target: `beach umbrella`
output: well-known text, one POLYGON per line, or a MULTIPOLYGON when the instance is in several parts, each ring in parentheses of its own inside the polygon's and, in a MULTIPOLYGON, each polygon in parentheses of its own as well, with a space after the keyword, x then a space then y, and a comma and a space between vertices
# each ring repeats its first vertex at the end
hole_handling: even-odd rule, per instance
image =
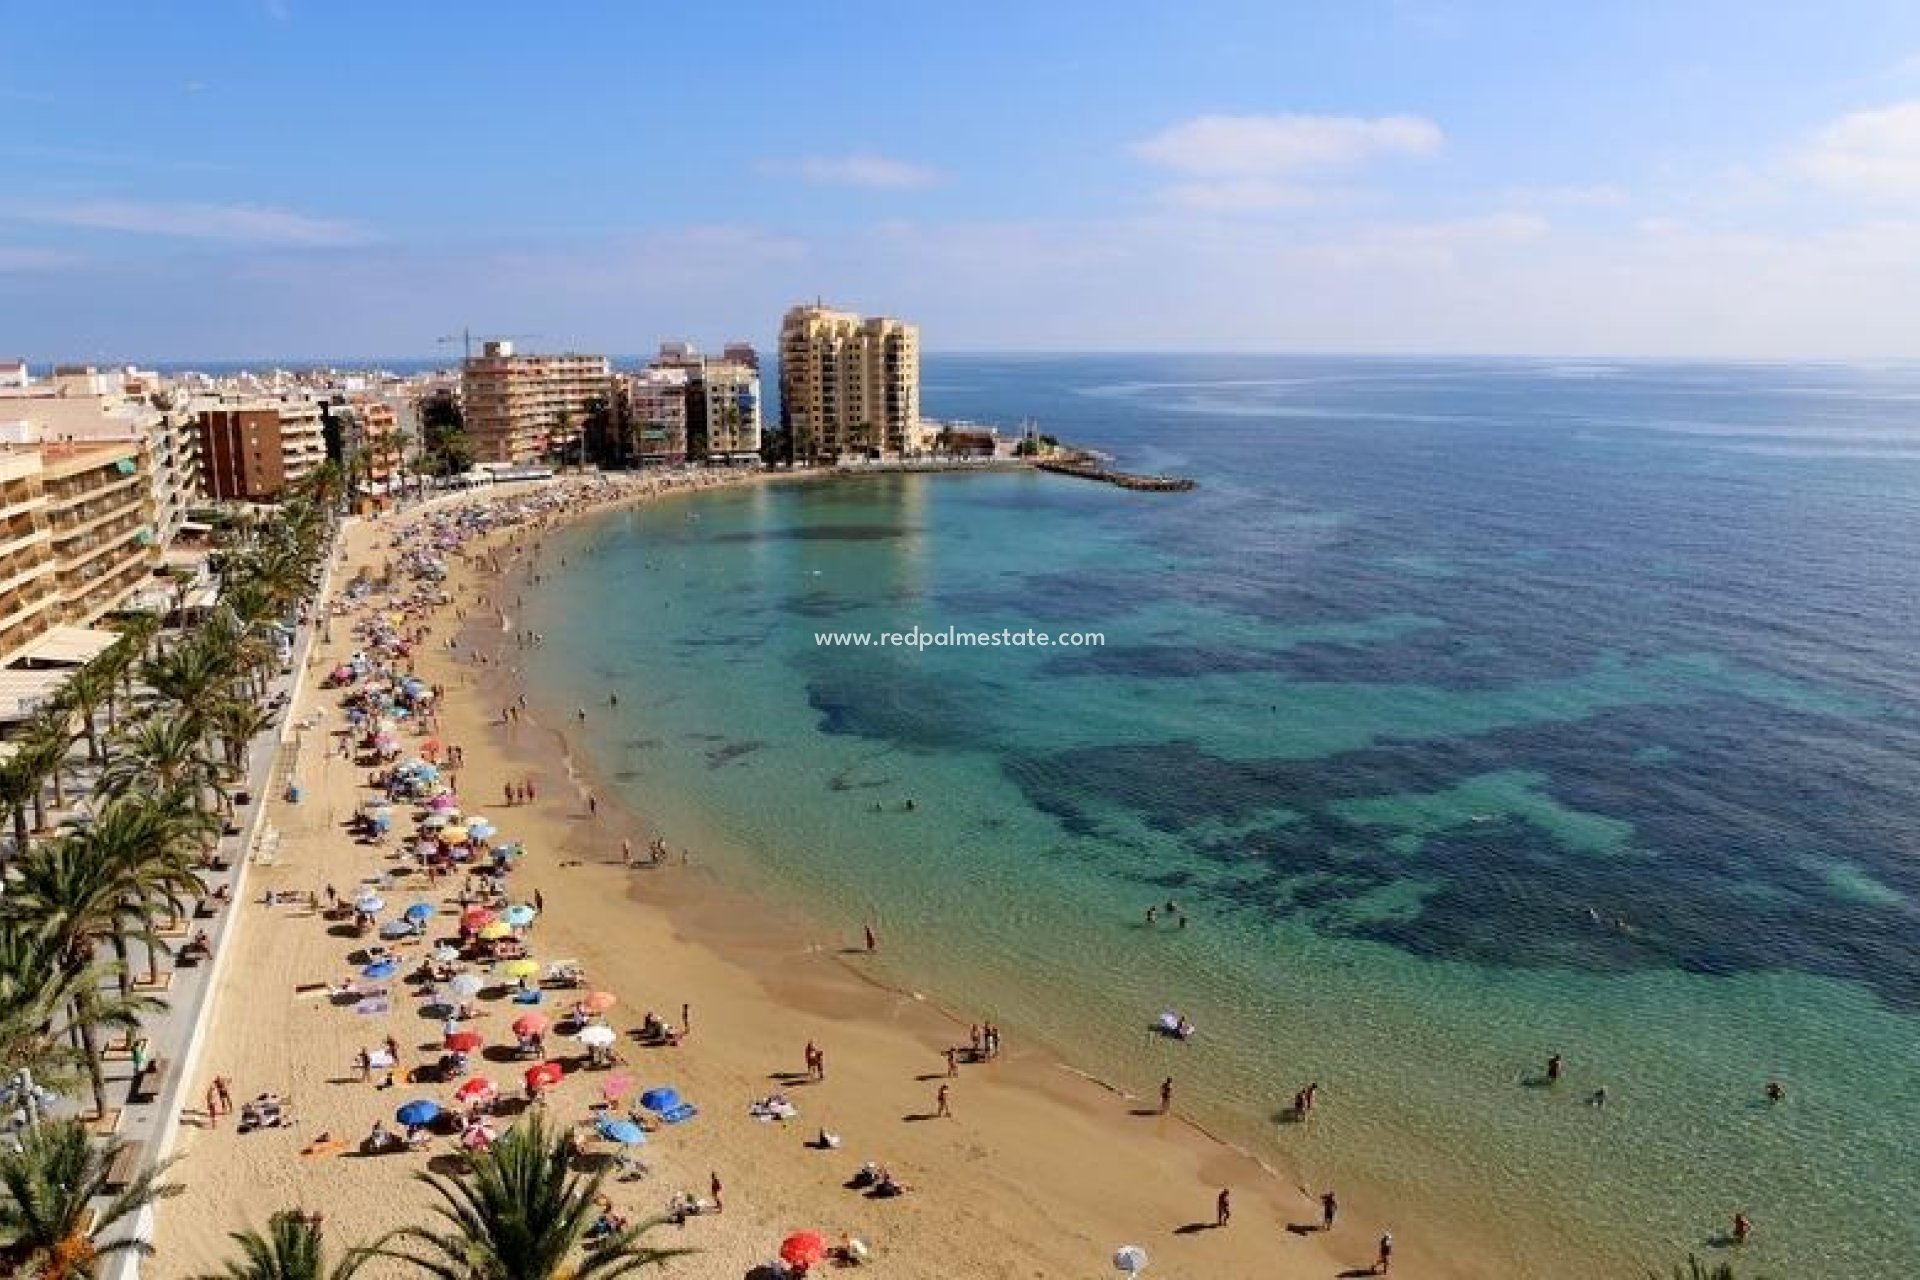
POLYGON ((504 971, 509 977, 520 978, 529 977, 538 972, 540 968, 539 962, 531 958, 523 958, 508 962, 504 967, 504 971))
POLYGON ((616 1118, 602 1117, 597 1123, 596 1128, 601 1137, 621 1145, 631 1146, 644 1144, 647 1140, 645 1132, 639 1125, 630 1120, 616 1118))
POLYGON ((462 957, 458 948, 444 944, 435 948, 431 954, 431 958, 438 963, 449 964, 456 962, 462 957))
POLYGON ((369 915, 374 914, 384 909, 385 904, 383 899, 376 895, 368 894, 357 898, 354 904, 356 910, 369 915))
POLYGON ((447 985, 447 989, 460 999, 470 999, 477 995, 484 985, 478 976, 471 974, 458 974, 447 985))
POLYGON ((434 813, 420 821, 419 826, 424 830, 430 831, 447 825, 451 820, 447 815, 440 813, 434 813))
POLYGON ((613 1028, 603 1025, 595 1025, 584 1028, 577 1034, 576 1039, 582 1044, 592 1048, 603 1048, 612 1045, 618 1037, 613 1028))
POLYGON ((467 1129, 461 1136, 461 1145, 468 1150, 482 1150, 490 1146, 495 1139, 495 1134, 491 1126, 475 1125, 467 1129))
POLYGON ((394 940, 410 936, 416 932, 416 926, 405 920, 392 920, 384 923, 380 928, 380 936, 389 940, 394 940))
POLYGON ((1124 1245, 1116 1251, 1113 1257, 1113 1264, 1116 1270, 1131 1275, 1146 1270, 1148 1263, 1148 1258, 1144 1249, 1137 1245, 1124 1245))
POLYGON ((527 1013, 514 1020, 510 1027, 515 1035, 530 1037, 544 1034, 550 1025, 550 1021, 545 1015, 537 1013, 527 1013))
POLYGON ((467 827, 463 825, 448 825, 441 829, 439 835, 441 842, 452 845, 465 844, 470 840, 470 833, 467 827))
POLYGON ((515 904, 505 909, 500 918, 509 925, 518 928, 526 927, 532 924, 537 915, 536 909, 527 904, 515 904))
POLYGON ((479 906, 470 906, 462 914, 462 926, 469 929, 478 929, 492 922, 495 918, 495 913, 487 908, 479 906))
POLYGON ((613 1008, 617 1003, 617 997, 607 991, 591 991, 580 1002, 581 1007, 589 1013, 598 1014, 604 1013, 613 1008))
POLYGON ((398 962, 394 960, 381 960, 364 967, 361 972, 361 977, 373 980, 379 980, 391 977, 398 969, 398 962))
POLYGON ((470 833, 477 838, 488 838, 497 832, 497 828, 491 820, 479 815, 473 815, 466 820, 466 825, 470 833))
POLYGON ((435 909, 431 905, 424 903, 415 903, 408 906, 403 913, 404 919, 417 923, 424 922, 433 916, 435 909))
POLYGON ((668 1111, 681 1104, 681 1099, 677 1089, 670 1087, 657 1087, 648 1090, 642 1094, 640 1100, 642 1105, 651 1111, 662 1112, 668 1111))
POLYGON ((498 1087, 494 1082, 483 1077, 474 1076, 466 1080, 455 1091, 454 1096, 460 1103, 471 1103, 489 1101, 498 1095, 498 1087))
POLYGON ((601 1085, 601 1092, 604 1099, 610 1103, 622 1097, 631 1090, 635 1082, 631 1076, 622 1073, 611 1076, 601 1085))
POLYGON ((823 1263, 827 1255, 828 1245, 824 1236, 816 1231, 802 1231, 789 1236, 782 1243, 779 1250, 779 1257, 788 1267, 808 1269, 823 1263))
POLYGON ((491 941, 501 940, 512 936, 512 927, 503 921, 495 921, 480 928, 477 934, 481 939, 491 941))
POLYGON ((547 1061, 535 1065, 527 1070, 524 1077, 528 1087, 536 1090, 554 1087, 560 1083, 564 1075, 563 1065, 556 1061, 547 1061))
POLYGON ((403 1105, 395 1112, 398 1123, 411 1127, 423 1126, 431 1123, 442 1113, 442 1108, 435 1102, 425 1099, 416 1099, 403 1105))
POLYGON ((469 1030, 459 1030, 444 1036, 444 1047, 455 1053, 471 1053, 479 1049, 484 1043, 484 1037, 477 1032, 469 1030))

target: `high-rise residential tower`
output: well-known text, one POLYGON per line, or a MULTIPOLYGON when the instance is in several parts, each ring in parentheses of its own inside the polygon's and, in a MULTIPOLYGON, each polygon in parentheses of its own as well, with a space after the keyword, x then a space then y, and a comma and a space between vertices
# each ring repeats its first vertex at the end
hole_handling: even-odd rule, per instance
POLYGON ((815 304, 791 308, 783 320, 780 344, 781 422, 795 461, 820 462, 850 457, 897 456, 908 449, 919 419, 919 338, 917 326, 890 317, 864 317, 815 304))

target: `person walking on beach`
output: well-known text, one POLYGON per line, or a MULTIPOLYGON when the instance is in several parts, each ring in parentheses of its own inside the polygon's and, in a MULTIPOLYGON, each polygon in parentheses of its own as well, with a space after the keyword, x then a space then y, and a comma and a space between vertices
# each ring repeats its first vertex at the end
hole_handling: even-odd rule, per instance
POLYGON ((1216 1216, 1214 1226, 1220 1228, 1227 1226, 1231 1217, 1231 1200, 1229 1188, 1222 1188, 1219 1192, 1216 1199, 1216 1216))
POLYGON ((1384 1274, 1390 1271, 1394 1243, 1392 1234, 1389 1229, 1383 1233, 1378 1243, 1376 1260, 1372 1268, 1372 1274, 1384 1274))
POLYGON ((958 1054, 956 1048, 949 1046, 945 1052, 948 1078, 956 1078, 958 1074, 958 1054))
POLYGON ((683 1002, 681 1009, 681 1028, 683 1035, 691 1032, 691 1020, 690 1003, 683 1002))
POLYGON ((1159 1090, 1159 1114, 1166 1115, 1170 1111, 1173 1093, 1173 1081, 1171 1075, 1162 1081, 1159 1090))
POLYGON ((1330 1190, 1321 1195, 1322 1223, 1321 1228, 1323 1232, 1332 1230, 1336 1220, 1338 1211, 1338 1203, 1334 1192, 1330 1190))
POLYGON ((950 1106, 950 1095, 949 1086, 943 1083, 939 1088, 936 1095, 936 1118, 952 1118, 952 1112, 950 1106))
POLYGON ((863 926, 864 943, 866 952, 870 954, 877 951, 877 936, 871 924, 866 922, 863 926))
POLYGON ((623 838, 621 845, 622 858, 623 866, 630 869, 633 865, 632 840, 623 838))
POLYGON ((233 1106, 230 1090, 230 1079, 224 1076, 216 1076, 212 1084, 212 1088, 223 1114, 232 1112, 233 1106))
POLYGON ((710 1177, 710 1197, 713 1202, 713 1211, 717 1213, 723 1210, 723 1189, 721 1181, 716 1172, 711 1172, 710 1177))
POLYGON ((210 1084, 205 1097, 205 1112, 208 1118, 210 1127, 217 1128, 220 1113, 216 1088, 210 1084))

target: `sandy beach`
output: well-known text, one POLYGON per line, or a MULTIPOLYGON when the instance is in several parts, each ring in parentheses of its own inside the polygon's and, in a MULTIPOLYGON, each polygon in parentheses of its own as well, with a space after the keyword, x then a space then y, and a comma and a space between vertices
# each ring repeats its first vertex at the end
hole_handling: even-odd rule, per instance
MULTIPOLYGON (((800 1228, 869 1242, 872 1273, 900 1277, 1101 1275, 1120 1244, 1143 1245, 1157 1274, 1220 1277, 1326 1277, 1367 1273, 1382 1228, 1396 1231, 1396 1272, 1438 1277, 1499 1275, 1465 1225, 1425 1222, 1343 1186, 1338 1227, 1321 1233, 1319 1191, 1218 1142, 1147 1098, 1129 1098, 1067 1067, 1009 1027, 999 1059, 964 1063, 950 1082, 944 1050, 969 1038, 957 993, 942 993, 956 1012, 888 986, 863 951, 857 919, 826 935, 719 886, 667 831, 673 854, 660 867, 623 867, 621 840, 643 858, 652 833, 644 818, 600 799, 566 755, 564 726, 502 716, 520 697, 513 666, 513 585, 534 561, 538 530, 500 529, 469 545, 413 658, 418 678, 444 688, 436 736, 464 753, 457 780, 465 812, 482 812, 528 850, 509 878, 509 897, 546 904, 527 941, 540 961, 578 960, 592 988, 614 992, 622 1062, 611 1072, 573 1069, 576 1043, 549 1041, 570 1072, 544 1104, 557 1122, 588 1121, 610 1074, 631 1075, 639 1090, 670 1083, 700 1109, 697 1118, 659 1131, 640 1152, 650 1176, 606 1185, 622 1213, 658 1215, 677 1191, 706 1195, 713 1176, 724 1184, 724 1211, 657 1228, 653 1242, 699 1250, 666 1270, 687 1277, 743 1277, 772 1258, 783 1235, 800 1228), (645 1047, 624 1034, 650 1010, 677 1024, 686 1005, 692 1026, 678 1047, 645 1047), (914 1190, 877 1200, 845 1185, 864 1161, 884 1163, 914 1190), (799 1111, 788 1121, 756 1119, 749 1105, 779 1089, 799 1111), (808 1081, 802 1054, 810 1041, 825 1052, 825 1079, 808 1081), (538 800, 502 808, 504 787, 531 780, 538 800), (1214 1227, 1216 1193, 1232 1188, 1232 1223, 1214 1227), (950 1085, 952 1117, 932 1116, 941 1085, 950 1085), (842 1137, 837 1151, 811 1145, 822 1128, 842 1137)), ((186 1095, 197 1102, 216 1076, 229 1077, 236 1103, 268 1091, 290 1100, 291 1125, 239 1134, 232 1118, 188 1112, 173 1176, 188 1190, 161 1208, 149 1274, 171 1279, 214 1270, 228 1253, 226 1235, 288 1207, 323 1213, 336 1251, 423 1217, 432 1195, 412 1175, 458 1168, 456 1139, 443 1135, 421 1150, 361 1156, 358 1140, 412 1097, 451 1104, 452 1084, 362 1081, 355 1054, 392 1034, 405 1068, 438 1058, 442 1023, 396 980, 389 1014, 361 1016, 315 987, 353 974, 363 941, 303 902, 330 884, 343 895, 402 867, 403 838, 385 846, 357 842, 345 826, 369 791, 369 768, 330 752, 341 695, 316 679, 359 647, 352 624, 385 596, 345 609, 337 597, 362 569, 379 572, 423 517, 413 512, 347 524, 335 573, 334 617, 292 717, 310 723, 291 772, 301 798, 270 797, 267 819, 278 836, 272 863, 256 865, 200 1072, 186 1095), (347 1145, 339 1154, 301 1155, 323 1130, 347 1145), (264 905, 268 890, 302 894, 300 905, 264 905)), ((512 1044, 513 1003, 483 996, 473 1026, 489 1045, 473 1066, 515 1095, 525 1064, 490 1051, 512 1044)), ((431 938, 456 932, 458 876, 437 883, 401 874, 384 893, 390 903, 434 902, 431 938)), ((633 483, 598 490, 599 502, 647 500, 633 483)), ((578 993, 552 992, 545 1008, 557 1017, 578 993)), ((424 948, 402 943, 403 976, 424 948)), ((460 502, 508 502, 501 493, 460 502)))

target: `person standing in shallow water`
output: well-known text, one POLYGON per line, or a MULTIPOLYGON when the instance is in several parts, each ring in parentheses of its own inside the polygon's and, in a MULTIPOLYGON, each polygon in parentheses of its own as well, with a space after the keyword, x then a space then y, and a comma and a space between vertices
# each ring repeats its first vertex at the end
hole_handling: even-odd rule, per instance
POLYGON ((1546 1078, 1549 1083, 1556 1083, 1561 1079, 1563 1072, 1563 1058, 1559 1053, 1555 1053, 1547 1060, 1546 1078))

